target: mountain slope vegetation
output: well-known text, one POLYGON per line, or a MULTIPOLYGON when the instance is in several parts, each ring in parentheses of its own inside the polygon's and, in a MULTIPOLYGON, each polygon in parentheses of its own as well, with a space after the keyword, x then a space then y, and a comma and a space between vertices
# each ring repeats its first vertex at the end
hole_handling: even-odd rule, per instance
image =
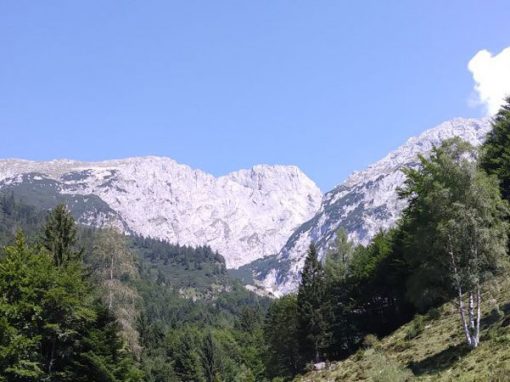
POLYGON ((449 302, 423 315, 418 315, 410 322, 404 325, 389 335, 378 340, 376 336, 368 336, 365 340, 362 348, 345 360, 328 365, 327 370, 311 372, 295 379, 300 382, 325 381, 405 381, 412 380, 435 381, 507 381, 510 373, 510 280, 506 277, 496 279, 487 284, 484 298, 489 302, 483 309, 483 313, 480 345, 475 349, 470 349, 465 343, 464 334, 459 326, 458 308, 455 301, 449 302))

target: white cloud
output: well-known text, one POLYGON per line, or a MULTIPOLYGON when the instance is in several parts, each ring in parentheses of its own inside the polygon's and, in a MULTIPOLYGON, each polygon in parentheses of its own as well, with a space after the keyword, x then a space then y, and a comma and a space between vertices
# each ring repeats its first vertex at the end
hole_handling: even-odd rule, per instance
POLYGON ((485 50, 481 50, 468 62, 468 70, 472 73, 475 84, 475 89, 478 94, 478 102, 486 106, 488 114, 492 115, 496 113, 504 101, 505 97, 510 95, 510 46, 494 56, 491 52, 485 50))

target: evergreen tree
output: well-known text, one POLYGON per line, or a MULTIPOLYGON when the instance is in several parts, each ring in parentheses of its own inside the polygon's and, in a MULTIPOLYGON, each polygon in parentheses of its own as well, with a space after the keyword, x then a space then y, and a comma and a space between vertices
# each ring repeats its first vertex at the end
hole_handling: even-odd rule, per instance
POLYGON ((95 305, 96 317, 95 321, 88 327, 84 333, 84 337, 81 343, 76 361, 69 365, 69 369, 73 371, 74 382, 104 381, 113 382, 120 381, 129 382, 142 381, 143 375, 139 369, 135 367, 132 354, 129 353, 124 345, 123 337, 119 334, 121 329, 117 320, 107 308, 102 303, 98 302, 95 305))
POLYGON ((340 281, 346 274, 348 263, 354 251, 354 245, 348 238, 346 230, 342 227, 337 230, 335 240, 334 246, 327 252, 324 264, 324 270, 327 281, 335 283, 340 281))
POLYGON ((298 373, 304 366, 300 355, 298 327, 298 320, 297 299, 295 295, 287 295, 273 302, 268 311, 264 326, 264 338, 269 350, 265 355, 268 373, 270 377, 292 377, 298 373))
POLYGON ((4 330, 0 336, 0 374, 8 381, 19 382, 38 381, 72 382, 79 381, 139 381, 141 376, 134 366, 130 355, 121 355, 123 346, 117 329, 111 322, 102 318, 100 306, 94 303, 95 296, 83 276, 83 271, 77 263, 61 267, 56 266, 51 255, 39 247, 30 247, 25 244, 23 235, 19 234, 15 246, 6 248, 6 255, 0 262, 0 325, 4 330))
POLYGON ((200 342, 200 334, 196 329, 187 327, 182 329, 175 340, 175 342, 172 347, 173 352, 172 357, 175 361, 174 368, 177 375, 182 382, 206 382, 206 377, 202 362, 202 358, 200 342))
POLYGON ((500 181, 500 187, 502 196, 508 201, 510 201, 510 97, 508 97, 505 104, 501 108, 492 121, 492 129, 489 133, 485 142, 482 147, 482 153, 480 163, 482 168, 489 174, 497 176, 500 181))
POLYGON ((217 344, 213 334, 209 331, 205 336, 202 341, 202 349, 201 353, 203 368, 204 368, 205 380, 208 382, 214 382, 219 380, 222 373, 222 357, 221 350, 217 344))
POLYGON ((309 248, 302 272, 300 284, 297 297, 298 323, 298 332, 300 344, 300 351, 303 357, 307 361, 319 362, 322 358, 326 349, 329 345, 329 329, 327 319, 325 312, 329 312, 330 307, 324 305, 325 284, 323 267, 318 259, 316 248, 313 242, 309 248))
POLYGON ((79 257, 80 253, 76 248, 77 230, 74 219, 65 205, 61 204, 52 210, 48 216, 45 228, 43 234, 43 243, 46 248, 53 256, 55 265, 61 266, 79 257))

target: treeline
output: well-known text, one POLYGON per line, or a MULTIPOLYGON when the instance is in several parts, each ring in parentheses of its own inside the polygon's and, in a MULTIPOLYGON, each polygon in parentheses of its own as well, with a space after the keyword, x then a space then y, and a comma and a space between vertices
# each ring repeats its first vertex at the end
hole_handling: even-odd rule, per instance
POLYGON ((451 299, 456 299, 459 316, 459 328, 464 334, 467 347, 476 348, 480 340, 480 325, 484 282, 508 269, 508 231, 510 191, 510 97, 493 120, 493 128, 481 149, 477 150, 459 139, 452 139, 435 148, 429 158, 419 157, 419 167, 405 170, 407 180, 398 195, 409 203, 397 226, 387 232, 379 232, 368 246, 353 246, 342 229, 337 232, 335 245, 325 254, 323 261, 319 261, 316 249, 311 244, 305 261, 298 293, 278 299, 270 306, 265 323, 265 337, 269 353, 268 370, 270 376, 288 379, 307 368, 309 364, 345 358, 374 336, 384 336, 411 319, 414 314, 426 312, 451 299))

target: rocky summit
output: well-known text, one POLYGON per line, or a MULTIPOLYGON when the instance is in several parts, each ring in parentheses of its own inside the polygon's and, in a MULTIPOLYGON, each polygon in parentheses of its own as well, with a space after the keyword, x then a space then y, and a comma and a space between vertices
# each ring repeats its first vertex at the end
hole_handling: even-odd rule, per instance
POLYGON ((164 157, 144 157, 89 163, 67 160, 40 162, 12 159, 0 161, 0 190, 13 192, 27 202, 48 209, 54 207, 56 202, 65 202, 80 223, 101 227, 107 224, 113 224, 127 232, 189 246, 207 245, 224 256, 228 267, 235 268, 259 258, 278 253, 294 230, 314 215, 320 205, 322 194, 314 182, 295 166, 263 165, 217 177, 164 157))
POLYGON ((436 127, 426 131, 419 136, 411 138, 403 145, 366 169, 352 174, 348 179, 324 195, 320 208, 312 218, 301 225, 292 235, 277 255, 269 261, 256 264, 249 270, 254 273, 255 284, 278 296, 296 290, 307 249, 311 241, 316 243, 320 255, 324 256, 335 237, 335 233, 341 226, 348 232, 350 239, 356 243, 367 244, 374 235, 381 230, 386 230, 395 224, 406 204, 397 197, 397 190, 406 179, 401 169, 418 165, 418 154, 427 156, 434 146, 438 146, 447 138, 458 137, 476 146, 481 144, 490 129, 490 121, 486 119, 480 120, 459 118, 443 123, 436 127))

